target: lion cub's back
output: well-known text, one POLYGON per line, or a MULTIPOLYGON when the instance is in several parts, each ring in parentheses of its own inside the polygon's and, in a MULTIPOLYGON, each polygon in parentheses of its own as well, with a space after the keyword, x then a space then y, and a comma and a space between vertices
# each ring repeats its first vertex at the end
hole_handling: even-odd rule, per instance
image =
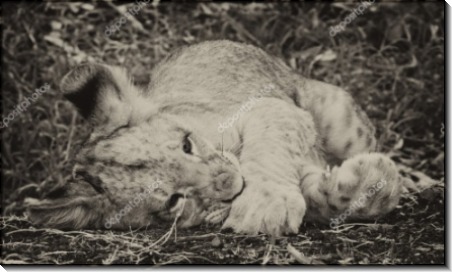
POLYGON ((177 97, 179 101, 204 101, 209 100, 210 103, 233 104, 240 103, 251 95, 256 94, 262 90, 274 86, 268 96, 277 97, 292 102, 286 91, 294 89, 297 79, 293 72, 281 59, 271 56, 262 50, 254 46, 223 40, 218 41, 209 41, 181 48, 169 55, 153 69, 149 89, 152 95, 164 100, 171 100, 177 97))

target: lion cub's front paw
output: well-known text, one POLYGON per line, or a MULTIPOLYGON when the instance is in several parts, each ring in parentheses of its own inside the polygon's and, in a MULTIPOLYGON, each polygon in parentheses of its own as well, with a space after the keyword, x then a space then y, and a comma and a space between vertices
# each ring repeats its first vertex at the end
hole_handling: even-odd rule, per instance
POLYGON ((339 215, 345 217, 364 219, 386 214, 394 208, 399 202, 402 186, 395 164, 387 157, 382 154, 374 153, 369 154, 361 154, 344 161, 342 165, 338 168, 333 169, 330 179, 325 186, 324 191, 331 214, 339 215))
POLYGON ((259 185, 246 187, 244 191, 233 203, 229 215, 222 228, 231 228, 237 232, 249 234, 256 234, 260 232, 281 237, 282 234, 297 233, 306 211, 306 203, 299 189, 295 187, 278 187, 274 188, 266 187, 264 183, 259 185))

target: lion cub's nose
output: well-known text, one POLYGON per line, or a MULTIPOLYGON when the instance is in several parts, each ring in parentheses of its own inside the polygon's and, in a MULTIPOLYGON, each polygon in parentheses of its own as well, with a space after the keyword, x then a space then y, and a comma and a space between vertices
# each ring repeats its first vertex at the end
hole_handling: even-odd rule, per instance
POLYGON ((226 173, 221 173, 216 177, 214 182, 215 188, 215 189, 219 191, 223 190, 227 190, 231 188, 232 187, 233 179, 234 178, 233 175, 226 173))

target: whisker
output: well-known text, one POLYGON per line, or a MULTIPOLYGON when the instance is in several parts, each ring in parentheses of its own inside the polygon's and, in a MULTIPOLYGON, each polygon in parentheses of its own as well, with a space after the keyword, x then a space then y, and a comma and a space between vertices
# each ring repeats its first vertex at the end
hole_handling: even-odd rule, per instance
POLYGON ((238 151, 245 145, 241 142, 237 142, 239 143, 234 143, 234 144, 227 148, 227 152, 228 151, 235 154, 235 153, 239 153, 236 151, 238 151))
POLYGON ((221 153, 223 157, 224 151, 224 131, 221 135, 222 139, 221 148, 221 153))

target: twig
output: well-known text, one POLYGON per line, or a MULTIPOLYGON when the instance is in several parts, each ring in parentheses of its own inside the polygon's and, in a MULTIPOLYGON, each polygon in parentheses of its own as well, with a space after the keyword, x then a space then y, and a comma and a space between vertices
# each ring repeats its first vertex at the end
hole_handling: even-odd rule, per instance
POLYGON ((262 260, 262 265, 263 265, 267 264, 270 260, 270 255, 273 249, 273 245, 271 242, 268 246, 268 250, 267 251, 264 255, 263 262, 262 260))
POLYGON ((212 238, 218 235, 222 235, 221 234, 215 233, 210 233, 208 234, 201 235, 195 236, 191 236, 179 237, 178 240, 179 241, 199 240, 207 239, 208 238, 212 238))
POLYGON ((225 19, 226 19, 234 30, 239 34, 241 34, 253 42, 257 45, 262 47, 262 46, 261 42, 257 39, 246 29, 245 29, 243 25, 228 15, 226 14, 224 14, 225 19))
POLYGON ((112 3, 108 1, 104 3, 106 3, 121 15, 130 20, 132 26, 138 30, 143 33, 146 33, 143 26, 133 15, 128 13, 127 9, 121 8, 112 3))
POLYGON ((170 238, 173 231, 175 231, 177 225, 177 221, 178 219, 182 214, 184 210, 186 201, 187 201, 186 194, 184 194, 184 201, 183 205, 181 209, 176 215, 175 219, 171 227, 167 233, 166 233, 154 243, 151 245, 150 246, 151 248, 157 245, 161 246, 165 244, 169 239, 170 238))
POLYGON ((289 243, 287 246, 287 250, 295 259, 298 263, 305 264, 312 264, 312 259, 311 259, 307 257, 296 249, 289 243))
POLYGON ((65 161, 66 162, 67 162, 69 158, 70 148, 72 145, 72 140, 74 133, 76 125, 75 124, 76 120, 76 116, 77 116, 75 112, 73 112, 72 118, 71 120, 70 131, 66 148, 65 161))

